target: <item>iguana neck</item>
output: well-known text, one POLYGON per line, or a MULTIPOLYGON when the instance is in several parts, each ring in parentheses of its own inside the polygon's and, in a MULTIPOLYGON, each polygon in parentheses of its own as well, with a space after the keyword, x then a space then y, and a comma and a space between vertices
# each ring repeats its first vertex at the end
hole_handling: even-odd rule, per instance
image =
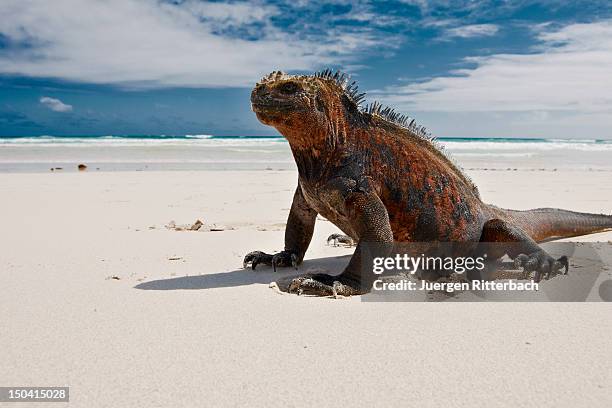
POLYGON ((334 155, 337 148, 337 138, 332 133, 320 131, 320 132, 313 131, 308 134, 304 134, 289 131, 283 134, 288 141, 301 178, 312 181, 318 181, 327 167, 327 164, 334 155))

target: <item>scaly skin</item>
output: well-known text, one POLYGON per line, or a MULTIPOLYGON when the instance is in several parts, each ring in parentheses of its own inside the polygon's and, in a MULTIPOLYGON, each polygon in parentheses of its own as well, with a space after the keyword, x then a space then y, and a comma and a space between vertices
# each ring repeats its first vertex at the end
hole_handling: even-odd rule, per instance
POLYGON ((509 242, 506 252, 518 265, 534 272, 536 280, 556 274, 567 262, 567 258, 553 259, 536 243, 552 239, 582 235, 612 229, 612 216, 588 214, 555 209, 539 209, 528 211, 505 210, 482 202, 477 190, 468 177, 413 125, 397 124, 397 114, 385 112, 375 105, 373 109, 360 110, 358 104, 360 97, 346 87, 342 77, 334 76, 327 72, 313 76, 290 76, 280 72, 273 72, 256 85, 251 96, 252 108, 261 122, 274 127, 288 140, 298 168, 298 182, 286 228, 284 251, 273 256, 259 251, 252 252, 245 257, 245 265, 270 264, 276 266, 294 266, 302 262, 311 239, 317 214, 321 214, 357 242, 357 248, 346 269, 338 276, 319 274, 295 279, 289 288, 290 292, 324 295, 351 295, 369 292, 374 277, 361 274, 361 249, 363 243, 379 243, 376 256, 389 252, 393 242, 509 242))

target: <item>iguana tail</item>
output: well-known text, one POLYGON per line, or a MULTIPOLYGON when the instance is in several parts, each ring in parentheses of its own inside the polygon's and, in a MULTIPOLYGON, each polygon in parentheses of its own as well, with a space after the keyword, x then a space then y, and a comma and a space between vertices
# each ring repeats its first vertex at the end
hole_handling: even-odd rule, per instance
POLYGON ((517 225, 537 242, 544 242, 563 238, 567 238, 612 230, 612 215, 584 213, 552 208, 539 208, 525 211, 511 210, 504 210, 507 219, 517 225))

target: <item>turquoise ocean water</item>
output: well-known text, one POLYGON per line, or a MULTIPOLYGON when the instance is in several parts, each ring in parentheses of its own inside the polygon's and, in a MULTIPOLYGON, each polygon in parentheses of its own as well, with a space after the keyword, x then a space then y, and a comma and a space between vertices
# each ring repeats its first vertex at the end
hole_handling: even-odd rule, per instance
MULTIPOLYGON (((291 170, 295 168, 288 143, 281 136, 234 136, 183 135, 179 136, 114 136, 60 137, 52 136, 0 138, 0 172, 25 172, 48 171, 52 167, 61 167, 65 171, 74 171, 78 163, 86 163, 91 169, 102 171, 145 170, 253 170, 258 169, 291 170)), ((577 170, 612 171, 612 140, 581 139, 505 138, 438 138, 440 146, 465 169, 512 170, 577 170)))

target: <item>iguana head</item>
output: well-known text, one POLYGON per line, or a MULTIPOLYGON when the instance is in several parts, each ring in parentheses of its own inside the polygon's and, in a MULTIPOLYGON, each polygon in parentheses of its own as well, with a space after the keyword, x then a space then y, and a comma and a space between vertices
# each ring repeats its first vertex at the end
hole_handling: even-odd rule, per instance
POLYGON ((279 71, 274 71, 255 85, 251 95, 251 105, 259 120, 263 123, 274 127, 288 139, 303 137, 307 135, 315 139, 319 136, 323 137, 333 130, 332 123, 343 123, 343 116, 348 108, 358 112, 358 104, 347 91, 347 77, 320 73, 311 76, 299 75, 288 75, 279 71))

